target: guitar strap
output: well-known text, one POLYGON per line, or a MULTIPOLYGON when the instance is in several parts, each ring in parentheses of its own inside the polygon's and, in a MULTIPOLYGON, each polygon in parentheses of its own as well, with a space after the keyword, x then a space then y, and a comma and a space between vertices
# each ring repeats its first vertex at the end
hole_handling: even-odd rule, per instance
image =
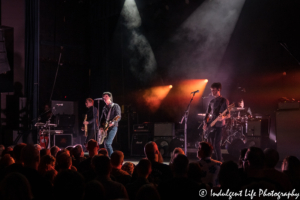
POLYGON ((108 122, 110 118, 111 111, 114 105, 114 102, 113 104, 112 102, 111 107, 108 113, 107 117, 106 122, 108 122))
POLYGON ((215 116, 216 117, 218 117, 220 113, 220 109, 222 104, 224 103, 225 99, 226 98, 222 98, 222 99, 220 103, 217 108, 216 107, 213 113, 215 116), (216 112, 217 111, 219 112, 216 112))

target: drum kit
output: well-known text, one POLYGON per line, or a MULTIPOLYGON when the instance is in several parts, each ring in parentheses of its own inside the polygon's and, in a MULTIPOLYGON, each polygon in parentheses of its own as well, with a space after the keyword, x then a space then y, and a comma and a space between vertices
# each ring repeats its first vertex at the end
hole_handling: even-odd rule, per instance
MULTIPOLYGON (((234 154, 234 156, 238 156, 239 154, 239 150, 246 147, 245 146, 247 139, 248 121, 252 119, 250 113, 248 113, 248 109, 244 107, 235 107, 230 110, 230 118, 226 119, 226 120, 225 126, 222 132, 221 145, 221 147, 227 149, 229 154, 234 154)), ((205 113, 200 113, 199 116, 205 117, 205 113)), ((205 140, 204 137, 203 140, 205 140)))
POLYGON ((247 114, 246 108, 236 107, 230 111, 230 116, 231 117, 226 120, 225 128, 223 130, 222 135, 221 146, 224 146, 226 149, 234 140, 238 140, 243 141, 244 144, 246 140, 246 139, 249 116, 247 114))

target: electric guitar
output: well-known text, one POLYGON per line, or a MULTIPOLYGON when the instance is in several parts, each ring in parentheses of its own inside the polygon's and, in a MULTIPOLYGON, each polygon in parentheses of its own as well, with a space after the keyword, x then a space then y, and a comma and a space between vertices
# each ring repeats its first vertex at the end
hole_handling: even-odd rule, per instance
POLYGON ((208 121, 212 121, 208 123, 207 122, 207 126, 205 131, 204 132, 204 138, 207 139, 208 139, 209 134, 215 130, 215 127, 214 127, 216 123, 219 119, 220 116, 225 116, 225 114, 228 110, 229 113, 230 111, 234 106, 235 108, 235 104, 234 103, 230 105, 229 104, 228 108, 221 113, 220 114, 219 116, 214 117, 208 121))
MULTIPOLYGON (((88 125, 86 125, 88 124, 84 125, 84 134, 86 138, 88 134, 88 125)), ((87 115, 86 113, 84 120, 84 123, 87 119, 87 115)))
POLYGON ((103 130, 100 129, 98 133, 98 141, 99 145, 101 145, 106 137, 107 137, 107 131, 109 128, 109 124, 113 122, 116 122, 120 117, 118 114, 113 120, 105 123, 103 130))

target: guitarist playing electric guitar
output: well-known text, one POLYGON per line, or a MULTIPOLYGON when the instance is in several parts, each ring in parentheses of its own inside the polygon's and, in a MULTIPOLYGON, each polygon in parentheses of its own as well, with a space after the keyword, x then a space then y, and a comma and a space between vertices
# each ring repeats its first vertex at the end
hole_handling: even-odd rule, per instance
POLYGON ((215 153, 216 159, 217 160, 222 161, 221 149, 220 145, 222 133, 222 129, 225 125, 225 119, 230 118, 230 113, 228 112, 223 113, 226 115, 220 115, 220 112, 221 113, 228 109, 229 101, 225 98, 221 96, 220 92, 222 87, 221 83, 216 82, 218 83, 213 83, 211 86, 211 90, 212 96, 216 97, 209 102, 204 121, 203 130, 206 131, 208 123, 218 118, 217 122, 215 123, 213 132, 209 133, 208 136, 208 141, 213 145, 215 153), (212 120, 209 121, 209 116, 212 116, 212 120))
POLYGON ((104 92, 102 96, 103 99, 106 105, 103 108, 102 113, 100 119, 101 124, 99 137, 104 132, 104 128, 106 129, 108 125, 108 128, 106 132, 107 134, 104 141, 104 145, 108 152, 108 153, 110 157, 113 152, 112 143, 118 129, 118 122, 120 121, 121 117, 121 110, 119 105, 115 103, 113 103, 113 97, 111 93, 109 92, 104 92), (105 121, 104 122, 104 123, 101 122, 105 121))

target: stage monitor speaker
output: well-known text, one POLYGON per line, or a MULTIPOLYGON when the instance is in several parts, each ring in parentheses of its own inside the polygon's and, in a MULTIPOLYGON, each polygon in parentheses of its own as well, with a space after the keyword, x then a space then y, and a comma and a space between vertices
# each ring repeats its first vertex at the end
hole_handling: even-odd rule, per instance
POLYGON ((161 136, 173 137, 175 134, 175 124, 173 123, 155 123, 154 126, 154 137, 161 136))
POLYGON ((300 137, 300 125, 299 121, 300 117, 300 110, 285 110, 280 111, 276 111, 276 140, 277 150, 280 156, 280 161, 281 161, 286 157, 292 155, 298 157, 300 157, 299 145, 300 137))
POLYGON ((157 137, 155 135, 154 140, 154 141, 157 145, 160 152, 163 157, 170 157, 171 153, 170 149, 170 145, 173 138, 174 137, 166 136, 157 137))
POLYGON ((146 133, 136 133, 132 135, 131 150, 131 156, 145 156, 144 151, 144 147, 148 141, 148 134, 146 133))
POLYGON ((257 119, 255 120, 250 120, 248 121, 247 134, 249 136, 267 136, 269 135, 268 128, 268 119, 261 119, 257 120, 257 119))
POLYGON ((54 145, 59 147, 60 148, 67 148, 65 147, 69 146, 73 145, 73 134, 55 134, 54 137, 54 145))

